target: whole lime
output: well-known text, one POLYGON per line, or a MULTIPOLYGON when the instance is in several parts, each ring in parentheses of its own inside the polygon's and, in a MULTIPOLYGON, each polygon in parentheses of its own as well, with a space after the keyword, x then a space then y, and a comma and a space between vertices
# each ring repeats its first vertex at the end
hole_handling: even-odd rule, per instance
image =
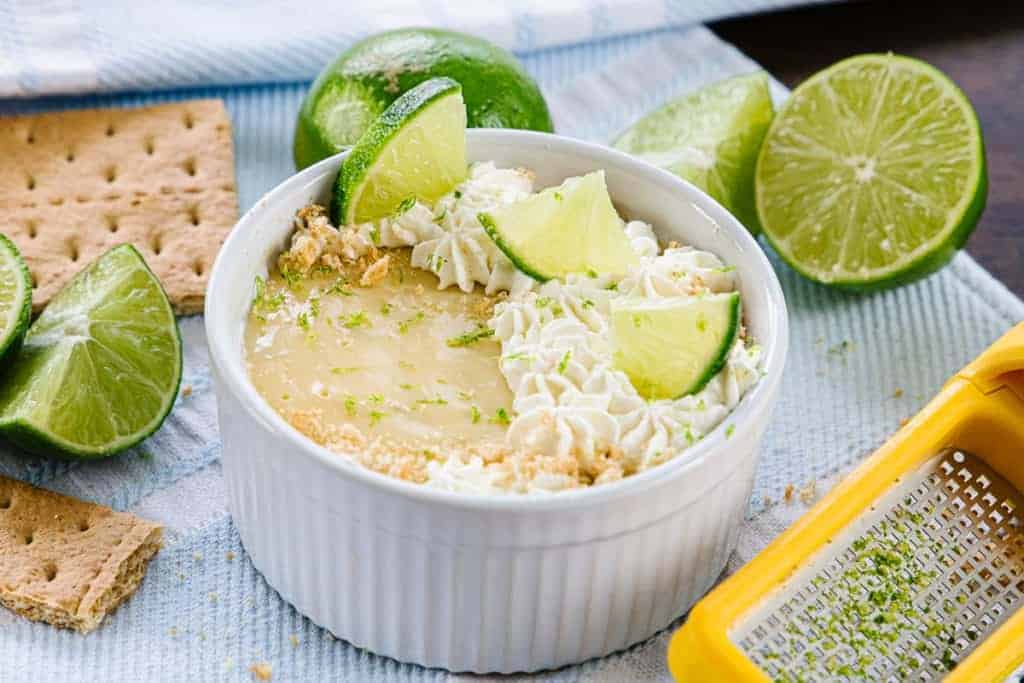
POLYGON ((547 105, 537 85, 510 53, 483 39, 449 30, 414 28, 389 31, 371 36, 354 45, 324 69, 313 84, 300 109, 295 132, 294 157, 296 167, 300 169, 353 145, 372 121, 401 94, 424 81, 439 76, 451 77, 462 85, 469 127, 517 128, 551 132, 553 127, 547 105))

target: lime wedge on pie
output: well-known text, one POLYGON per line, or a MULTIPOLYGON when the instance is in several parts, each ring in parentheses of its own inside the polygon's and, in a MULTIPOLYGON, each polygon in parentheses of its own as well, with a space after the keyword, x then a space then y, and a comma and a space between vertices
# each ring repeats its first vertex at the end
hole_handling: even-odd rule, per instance
POLYGON ((116 246, 71 280, 53 299, 29 329, 23 346, 0 384, 0 433, 30 452, 87 458, 107 456, 139 443, 161 425, 176 399, 182 368, 181 342, 173 311, 160 284, 136 249, 129 245, 116 246))
POLYGON ((626 373, 639 393, 647 399, 673 399, 698 392, 722 369, 737 338, 740 318, 740 296, 738 291, 694 297, 658 300, 640 299, 620 299, 612 302, 611 313, 615 366, 626 373))
POLYGON ((459 83, 447 78, 433 78, 411 89, 394 101, 366 130, 342 165, 335 187, 332 208, 333 221, 338 225, 369 222, 395 214, 403 203, 414 199, 430 204, 449 192, 466 177, 467 168, 465 146, 466 113, 459 83))
POLYGON ((18 349, 28 327, 31 313, 32 283, 28 269, 15 245, 6 237, 0 233, 0 364, 0 370, 8 364, 4 361, 18 349))
POLYGON ((638 263, 638 257, 632 248, 608 193, 603 171, 596 171, 581 177, 570 178, 558 187, 550 188, 511 205, 478 216, 481 224, 497 245, 521 271, 540 281, 562 277, 568 274, 592 271, 610 275, 624 275, 630 267, 638 263))
POLYGON ((782 257, 800 273, 819 282, 859 290, 881 289, 915 280, 943 266, 965 242, 975 226, 985 203, 987 183, 982 135, 975 112, 966 97, 948 77, 922 61, 891 55, 861 55, 841 62, 811 77, 796 89, 771 126, 761 150, 756 173, 756 205, 765 234, 782 257))
POLYGON ((730 211, 752 232, 759 232, 754 200, 754 174, 758 152, 774 113, 766 74, 756 73, 718 82, 670 102, 642 118, 616 140, 614 146, 665 169, 703 189, 730 211))

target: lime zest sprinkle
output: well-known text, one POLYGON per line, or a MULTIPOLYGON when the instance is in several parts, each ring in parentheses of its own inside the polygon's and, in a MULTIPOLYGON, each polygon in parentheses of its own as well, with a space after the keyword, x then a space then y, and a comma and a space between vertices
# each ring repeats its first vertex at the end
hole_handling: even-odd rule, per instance
POLYGON ((407 383, 400 383, 399 386, 402 389, 407 391, 412 390, 415 388, 413 384, 407 383))
POLYGON ((395 213, 395 217, 401 216, 415 206, 417 201, 413 195, 404 199, 398 206, 395 213))
POLYGON ((349 394, 345 396, 343 403, 346 413, 350 416, 354 416, 357 414, 358 406, 358 401, 355 396, 349 394))
POLYGON ((447 216, 448 210, 446 206, 440 214, 433 218, 433 222, 436 224, 441 224, 447 216))
POLYGON ((381 305, 380 313, 386 316, 390 314, 392 307, 389 303, 386 302, 381 305))
POLYGON ((594 269, 589 267, 586 270, 586 275, 591 278, 595 279, 599 277, 599 273, 594 269))
POLYGON ((436 253, 431 259, 430 266, 431 269, 435 274, 439 273, 444 266, 448 259, 436 253))
POLYGON ((516 353, 509 354, 502 357, 502 360, 510 361, 529 360, 533 361, 533 356, 525 352, 514 352, 516 353))
POLYGON ((494 417, 490 418, 489 422, 496 424, 506 425, 510 424, 511 420, 508 413, 504 407, 499 407, 496 412, 494 417))
POLYGON ((339 319, 344 328, 353 329, 359 327, 367 327, 371 326, 371 322, 365 312, 361 310, 344 316, 340 316, 339 319))
POLYGON ((348 281, 345 276, 340 276, 326 291, 327 294, 336 294, 344 296, 352 296, 353 292, 347 288, 348 281))
POLYGON ((294 289, 301 281, 303 277, 301 273, 286 267, 280 270, 281 276, 286 282, 289 288, 294 289))
POLYGON ((375 222, 370 229, 370 234, 371 242, 375 245, 380 245, 380 228, 375 222))
POLYGON ((371 426, 374 426, 387 416, 387 413, 377 410, 372 410, 369 414, 371 426))
POLYGON ((299 327, 305 331, 309 331, 311 326, 308 313, 304 311, 299 313, 296 320, 299 327))
POLYGON ((419 310, 415 315, 408 319, 403 321, 400 321, 398 325, 398 330, 400 334, 406 334, 411 326, 425 319, 425 313, 419 310))
POLYGON ((383 395, 379 393, 373 393, 368 396, 369 402, 376 405, 382 405, 385 399, 383 395))
POLYGON ((481 413, 479 409, 475 404, 470 407, 471 420, 472 424, 476 424, 480 422, 481 418, 481 413))
POLYGON ((557 367, 557 370, 560 375, 564 375, 568 367, 572 354, 572 350, 570 349, 565 352, 557 367))
POLYGON ((730 438, 733 434, 735 431, 735 424, 730 424, 726 427, 725 431, 725 434, 726 438, 730 438))
POLYGON ((456 189, 453 193, 454 198, 457 200, 462 198, 462 193, 460 190, 456 189))
POLYGON ((448 401, 442 397, 438 396, 438 397, 431 399, 419 399, 414 402, 418 405, 447 405, 448 401))
POLYGON ((272 296, 268 296, 267 283, 265 279, 257 275, 255 278, 255 292, 252 304, 252 308, 257 319, 264 321, 266 320, 266 314, 276 312, 284 302, 285 298, 284 293, 279 291, 272 296))
POLYGON ((469 346, 480 340, 494 336, 495 330, 482 325, 478 325, 477 329, 465 333, 461 335, 449 338, 446 341, 447 346, 455 348, 469 346))
POLYGON ((582 308, 586 310, 587 309, 594 308, 596 304, 594 301, 588 298, 584 298, 582 302, 582 308))
POLYGON ((337 375, 347 374, 359 371, 363 369, 362 367, 358 366, 350 366, 346 367, 331 367, 331 373, 337 375))

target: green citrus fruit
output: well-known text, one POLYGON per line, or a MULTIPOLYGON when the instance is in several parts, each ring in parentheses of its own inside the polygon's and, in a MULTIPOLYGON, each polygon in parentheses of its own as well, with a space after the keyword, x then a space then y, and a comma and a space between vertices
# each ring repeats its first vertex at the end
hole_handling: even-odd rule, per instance
POLYGON ((978 119, 968 99, 950 79, 933 67, 914 59, 889 54, 857 56, 838 63, 803 82, 774 120, 762 146, 756 171, 756 203, 763 231, 782 258, 803 275, 818 282, 855 290, 881 289, 910 282, 943 267, 972 233, 984 207, 988 187, 983 140, 978 119))
POLYGON ((468 126, 478 128, 517 128, 551 132, 553 127, 546 103, 537 85, 510 53, 480 38, 448 30, 413 28, 385 32, 364 39, 347 50, 323 70, 312 86, 300 109, 295 132, 294 157, 297 169, 303 168, 355 144, 367 127, 400 95, 423 81, 436 77, 450 77, 461 84, 466 105, 468 126))
POLYGON ((36 454, 89 458, 107 456, 139 443, 161 426, 177 395, 182 369, 182 348, 175 317, 162 287, 133 246, 123 245, 113 248, 80 273, 56 295, 29 329, 22 347, 0 381, 0 432, 13 442, 36 454))

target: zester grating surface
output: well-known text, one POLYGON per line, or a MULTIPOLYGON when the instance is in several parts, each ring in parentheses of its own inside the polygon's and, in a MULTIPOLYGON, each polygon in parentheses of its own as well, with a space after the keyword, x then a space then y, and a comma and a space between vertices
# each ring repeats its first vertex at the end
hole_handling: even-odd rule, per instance
POLYGON ((779 590, 738 624, 731 638, 772 678, 779 681, 931 681, 940 679, 1024 604, 1024 496, 976 456, 949 450, 932 459, 889 491, 779 590))

